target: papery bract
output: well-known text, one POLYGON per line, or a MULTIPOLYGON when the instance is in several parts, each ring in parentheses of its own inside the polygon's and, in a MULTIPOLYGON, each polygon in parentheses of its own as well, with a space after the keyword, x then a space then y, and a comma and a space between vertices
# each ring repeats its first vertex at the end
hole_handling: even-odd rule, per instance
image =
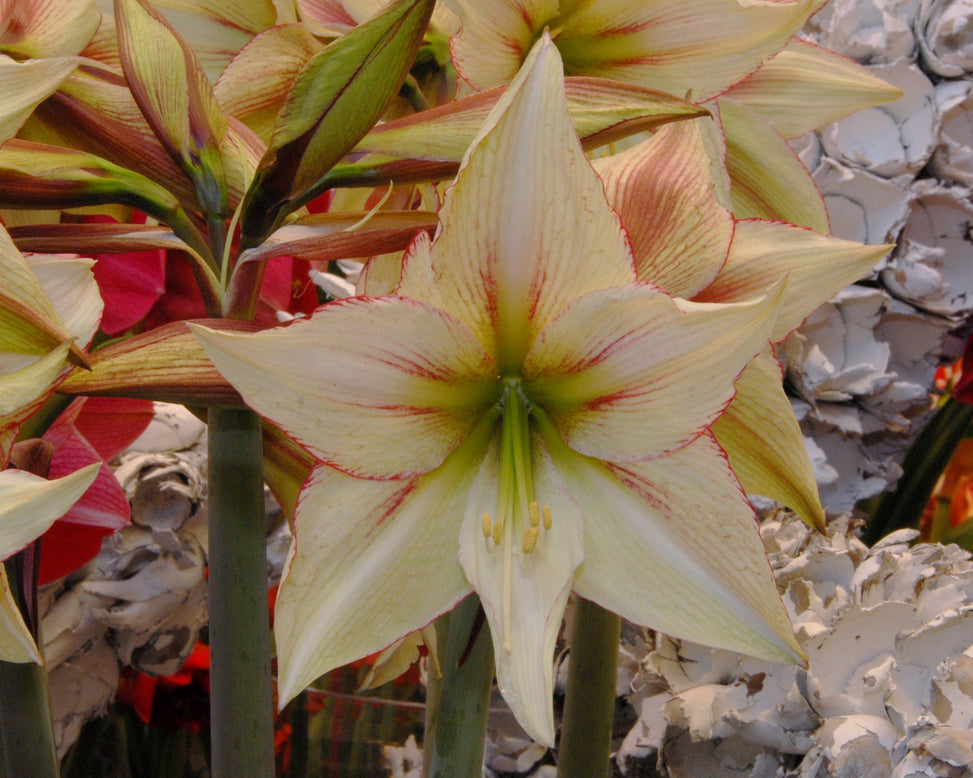
POLYGON ((276 626, 282 700, 327 670, 379 649, 436 618, 474 589, 483 603, 494 639, 499 687, 527 732, 548 745, 554 741, 552 652, 570 590, 642 624, 786 662, 800 657, 758 537, 751 508, 709 429, 733 397, 733 381, 772 335, 782 284, 745 302, 715 305, 674 300, 652 286, 637 282, 629 243, 570 126, 558 53, 545 34, 482 128, 440 210, 442 228, 434 242, 420 234, 408 251, 397 295, 345 299, 322 307, 307 321, 248 337, 193 328, 210 357, 250 404, 306 446, 319 461, 296 507, 296 544, 277 603, 276 626))

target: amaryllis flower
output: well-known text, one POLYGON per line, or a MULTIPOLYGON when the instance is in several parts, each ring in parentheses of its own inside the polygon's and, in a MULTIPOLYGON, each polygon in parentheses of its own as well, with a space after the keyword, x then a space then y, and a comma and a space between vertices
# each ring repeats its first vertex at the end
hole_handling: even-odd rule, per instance
POLYGON ((694 100, 709 99, 757 69, 765 59, 779 52, 810 16, 824 4, 824 0, 777 0, 773 2, 740 2, 736 0, 703 0, 688 4, 679 0, 498 0, 489 4, 468 0, 447 0, 462 20, 461 33, 450 42, 458 74, 477 90, 505 83, 513 77, 537 36, 547 27, 559 48, 568 75, 588 75, 640 83, 681 96, 691 90, 694 100))
MULTIPOLYGON (((593 162, 605 185, 607 199, 616 210, 631 239, 638 280, 655 284, 672 295, 701 302, 739 302, 766 290, 784 274, 789 277, 771 339, 777 343, 834 294, 865 275, 892 246, 871 246, 827 236, 793 224, 756 219, 736 220, 728 206, 728 196, 713 195, 730 189, 729 176, 719 154, 712 154, 722 143, 718 125, 708 119, 670 124, 623 153, 593 162)), ((767 348, 736 383, 737 396, 712 429, 746 489, 783 502, 809 522, 823 528, 824 516, 802 434, 783 390, 780 366, 767 348)))
POLYGON ((794 661, 800 655, 760 543, 752 510, 709 428, 732 398, 734 380, 768 340, 778 313, 781 285, 747 302, 705 305, 677 300, 638 280, 627 238, 579 144, 568 117, 560 56, 545 34, 482 128, 445 200, 437 239, 418 236, 408 251, 396 295, 345 298, 286 328, 241 336, 193 327, 212 361, 250 404, 304 444, 319 460, 297 503, 295 544, 276 606, 281 698, 284 702, 325 671, 375 651, 430 622, 474 590, 483 604, 494 643, 499 687, 524 728, 540 742, 553 745, 552 655, 567 597, 572 590, 640 624, 780 661, 794 661))

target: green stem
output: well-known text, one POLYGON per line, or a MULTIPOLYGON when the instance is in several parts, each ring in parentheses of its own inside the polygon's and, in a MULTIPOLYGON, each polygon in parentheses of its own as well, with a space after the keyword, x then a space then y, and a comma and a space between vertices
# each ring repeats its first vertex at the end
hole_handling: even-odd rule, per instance
MULTIPOLYGON (((40 664, 0 662, 0 740, 2 747, 4 774, 10 778, 17 776, 30 776, 34 778, 58 778, 59 768, 53 731, 46 666, 40 664)), ((10 589, 23 614, 26 610, 25 593, 21 585, 21 575, 15 560, 11 559, 4 563, 10 589)), ((38 646, 43 645, 38 635, 38 646)))
POLYGON ((480 608, 479 598, 472 596, 465 599, 450 613, 436 621, 436 631, 443 677, 430 682, 428 687, 424 747, 425 775, 429 778, 481 778, 489 706, 494 674, 493 648, 488 626, 483 621, 471 650, 464 658, 480 608))
POLYGON ((603 778, 610 775, 610 755, 615 706, 617 665, 620 635, 620 617, 592 602, 578 598, 575 608, 575 622, 570 650, 568 682, 558 755, 558 778, 603 778))
POLYGON ((212 778, 274 778, 273 706, 270 667, 269 617, 265 553, 265 527, 260 424, 257 415, 248 410, 214 408, 209 411, 209 589, 211 665, 212 778))
POLYGON ((967 433, 973 420, 973 404, 961 403, 950 396, 920 433, 910 447, 903 460, 903 475, 894 492, 885 494, 866 527, 865 542, 872 545, 892 531, 907 527, 918 527, 920 518, 940 475, 946 466, 960 441, 967 433))

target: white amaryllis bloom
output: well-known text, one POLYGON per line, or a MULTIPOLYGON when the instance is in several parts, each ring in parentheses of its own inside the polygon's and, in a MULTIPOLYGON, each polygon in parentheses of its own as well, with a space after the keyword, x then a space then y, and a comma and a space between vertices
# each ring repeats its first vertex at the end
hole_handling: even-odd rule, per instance
POLYGON ((772 335, 781 303, 781 283, 756 298, 730 304, 680 301, 637 279, 630 243, 575 135, 567 111, 560 56, 544 34, 476 138, 440 211, 442 227, 433 243, 421 234, 409 249, 396 295, 338 300, 288 328, 242 336, 193 327, 209 357, 251 406, 294 436, 320 460, 298 499, 295 544, 277 604, 276 629, 282 702, 328 670, 388 645, 447 611, 473 590, 483 603, 494 643, 499 687, 521 724, 541 743, 554 744, 552 653, 570 591, 656 629, 780 661, 800 658, 760 543, 752 510, 710 428, 733 397, 735 380, 772 335))

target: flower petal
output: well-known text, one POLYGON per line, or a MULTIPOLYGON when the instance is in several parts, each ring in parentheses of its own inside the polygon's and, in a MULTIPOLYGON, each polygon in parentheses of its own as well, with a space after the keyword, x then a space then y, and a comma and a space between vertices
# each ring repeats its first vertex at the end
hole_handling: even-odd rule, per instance
POLYGON ((78 0, 66 3, 55 0, 17 0, 0 4, 0 50, 18 59, 74 56, 82 50, 98 29, 101 15, 94 0, 78 0))
POLYGON ((605 466, 563 448, 551 447, 553 459, 585 515, 585 559, 575 578, 575 591, 628 619, 678 637, 782 662, 799 661, 803 656, 793 634, 757 530, 755 516, 718 445, 710 434, 705 434, 673 455, 645 462, 605 466))
POLYGON ((55 256, 36 255, 25 257, 28 266, 37 278, 58 314, 65 328, 80 346, 88 346, 98 329, 104 306, 92 269, 94 260, 55 256))
POLYGON ((783 387, 780 366, 768 349, 749 364, 736 382, 737 395, 713 426, 712 432, 727 454, 732 467, 747 492, 762 495, 778 501, 797 513, 808 524, 824 530, 824 515, 814 474, 801 431, 783 387))
POLYGON ((777 342, 802 323, 816 308, 842 289, 866 275, 876 263, 892 249, 891 245, 868 245, 827 236, 787 223, 748 220, 738 222, 726 264, 714 282, 695 296, 695 300, 705 302, 730 302, 743 300, 760 293, 786 274, 788 279, 781 308, 771 339, 777 342))
POLYGON ((213 363, 253 408, 292 435, 320 459, 350 474, 375 478, 399 478, 432 470, 466 437, 481 412, 497 399, 496 367, 464 325, 446 313, 409 299, 391 298, 347 298, 322 307, 309 320, 298 321, 286 328, 247 335, 218 333, 190 324, 213 363))
POLYGON ((38 398, 50 389, 66 365, 71 342, 65 342, 41 357, 18 369, 0 374, 0 429, 13 419, 6 418, 22 407, 27 405, 38 398))
POLYGON ((618 218, 606 202, 602 185, 582 152, 566 109, 561 62, 546 33, 531 53, 520 74, 500 98, 477 137, 440 212, 442 230, 429 255, 419 250, 409 253, 399 294, 431 302, 466 322, 491 354, 497 357, 501 372, 516 372, 534 337, 566 302, 590 290, 620 285, 635 280, 631 252, 618 218))
POLYGON ((461 448, 437 470, 411 481, 372 481, 353 478, 326 466, 318 466, 305 486, 297 505, 296 538, 276 602, 275 631, 280 667, 280 698, 282 705, 326 671, 386 647, 401 636, 429 623, 465 596, 470 589, 456 560, 457 540, 455 531, 464 510, 465 491, 475 474, 479 459, 461 448))
POLYGON ((902 90, 884 81, 853 60, 800 39, 792 39, 780 53, 770 59, 756 72, 727 91, 724 96, 750 107, 773 125, 784 138, 791 139, 874 105, 896 100, 903 95, 902 90))
POLYGON ((537 0, 496 0, 488 4, 472 0, 452 0, 463 21, 462 33, 452 41, 453 58, 460 76, 479 90, 511 80, 531 43, 546 25, 552 27, 569 75, 589 75, 642 84, 681 96, 691 90, 696 99, 708 99, 758 68, 764 59, 778 52, 814 11, 823 5, 823 0, 786 0, 746 2, 735 0, 698 0, 690 5, 681 0, 596 0, 592 2, 537 0))
POLYGON ((645 141, 623 153, 594 161, 594 167, 604 183, 609 202, 619 215, 632 243, 638 279, 660 287, 670 294, 690 298, 713 280, 726 258, 733 232, 733 215, 713 196, 717 174, 705 143, 699 120, 668 124, 645 141))
POLYGON ((539 437, 534 437, 530 464, 536 502, 550 508, 553 521, 550 529, 541 529, 534 549, 525 554, 522 539, 529 526, 505 526, 499 542, 483 536, 483 513, 498 517, 499 467, 499 434, 492 444, 470 492, 460 539, 460 561, 468 579, 482 601, 493 639, 499 689, 521 725, 538 743, 554 746, 553 692, 553 654, 574 573, 583 558, 582 535, 582 516, 539 437))
POLYGON ((58 480, 47 480, 24 471, 12 469, 0 471, 0 558, 5 559, 21 549, 44 532, 79 499, 97 477, 101 464, 94 463, 58 480))
POLYGON ((35 107, 54 92, 78 65, 77 60, 70 58, 58 58, 35 60, 21 63, 0 53, 0 92, 5 98, 0 123, 0 143, 14 136, 35 107))
POLYGON ((568 445, 585 455, 616 461, 645 459, 674 450, 690 442, 715 420, 733 396, 735 378, 766 343, 779 303, 780 288, 755 301, 735 306, 701 306, 673 300, 649 286, 632 286, 592 293, 570 304, 561 316, 542 331, 525 364, 525 391, 532 402, 548 412, 568 445))
POLYGON ((749 107, 729 99, 719 99, 718 104, 727 147, 726 164, 732 181, 731 192, 733 213, 738 219, 757 218, 784 220, 826 234, 830 232, 828 215, 821 192, 796 154, 770 124, 749 107))

